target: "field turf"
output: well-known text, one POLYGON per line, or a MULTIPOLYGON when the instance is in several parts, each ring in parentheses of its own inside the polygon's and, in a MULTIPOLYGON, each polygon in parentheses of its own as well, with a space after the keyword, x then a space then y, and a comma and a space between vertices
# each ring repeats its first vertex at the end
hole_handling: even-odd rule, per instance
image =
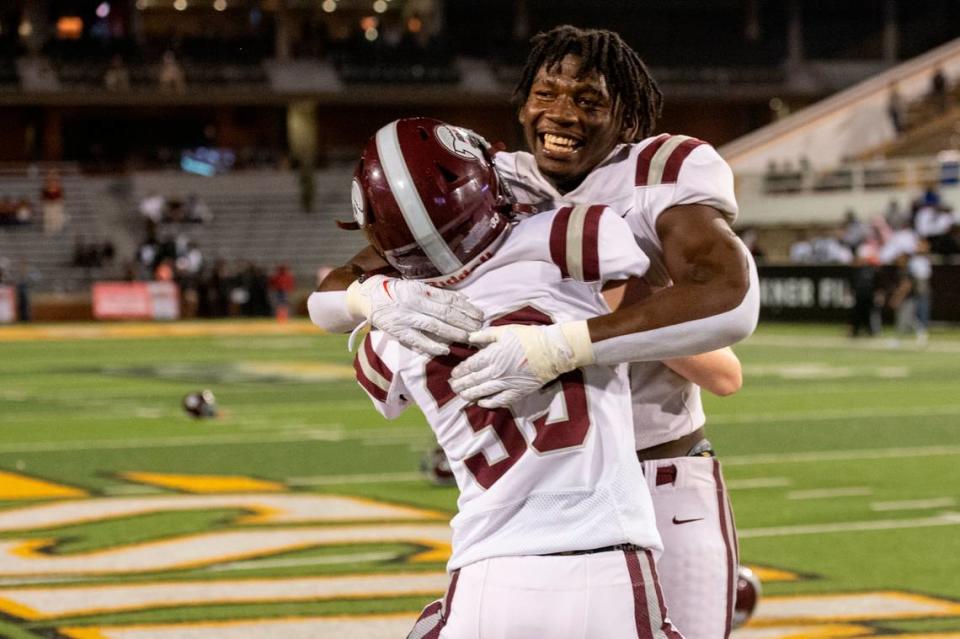
MULTIPOLYGON (((322 637, 399 638, 419 609, 443 591, 447 520, 455 508, 455 490, 430 486, 416 470, 433 439, 418 412, 410 411, 394 423, 381 420, 355 382, 345 336, 323 336, 306 324, 248 323, 0 327, 0 637, 78 639, 322 637), (223 413, 215 420, 193 421, 180 408, 184 393, 205 388, 214 390, 223 413)), ((765 597, 754 623, 734 635, 746 639, 798 637, 960 637, 960 330, 935 329, 926 348, 877 340, 849 341, 839 326, 768 325, 736 349, 745 367, 745 388, 730 398, 706 397, 709 436, 720 453, 732 494, 744 561, 763 576, 765 597)))

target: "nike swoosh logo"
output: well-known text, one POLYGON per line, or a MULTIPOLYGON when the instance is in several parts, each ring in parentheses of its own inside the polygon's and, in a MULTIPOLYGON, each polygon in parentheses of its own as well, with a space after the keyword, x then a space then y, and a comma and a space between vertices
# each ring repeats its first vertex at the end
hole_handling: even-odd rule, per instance
POLYGON ((673 524, 679 525, 693 522, 703 520, 704 518, 678 519, 675 515, 672 520, 673 524))

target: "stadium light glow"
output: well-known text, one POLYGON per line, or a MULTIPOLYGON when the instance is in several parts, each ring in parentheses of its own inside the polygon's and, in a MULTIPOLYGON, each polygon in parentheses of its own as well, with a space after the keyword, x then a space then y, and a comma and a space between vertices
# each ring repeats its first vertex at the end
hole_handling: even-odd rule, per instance
POLYGON ((383 13, 387 10, 388 6, 385 0, 376 0, 373 4, 373 10, 377 13, 383 13))
POLYGON ((178 11, 183 11, 188 8, 188 4, 187 0, 175 0, 174 5, 173 3, 174 8, 178 11))
POLYGON ((364 34, 366 39, 371 42, 376 40, 379 35, 377 28, 371 28, 366 30, 364 34))
POLYGON ((29 20, 25 19, 21 21, 18 27, 18 34, 20 37, 25 39, 30 37, 33 33, 33 28, 32 24, 29 20))
POLYGON ((335 0, 323 0, 322 7, 323 11, 328 13, 332 13, 336 10, 337 6, 335 0))
POLYGON ((226 10, 228 5, 226 0, 215 0, 213 6, 214 9, 221 12, 226 10))
POLYGON ((99 18, 104 19, 108 17, 110 13, 111 9, 109 2, 101 2, 96 8, 95 13, 99 18))

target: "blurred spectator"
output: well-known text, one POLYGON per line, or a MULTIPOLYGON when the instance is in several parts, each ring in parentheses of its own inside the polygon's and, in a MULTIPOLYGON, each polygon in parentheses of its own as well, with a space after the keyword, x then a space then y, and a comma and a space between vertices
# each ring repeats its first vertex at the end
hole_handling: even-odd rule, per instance
POLYGON ((46 176, 41 193, 41 197, 43 204, 43 219, 44 233, 48 234, 59 233, 67 221, 63 201, 64 194, 59 175, 56 170, 50 170, 46 176))
POLYGON ((894 228, 899 228, 905 223, 909 222, 909 216, 905 211, 901 209, 899 201, 893 197, 889 202, 885 211, 884 218, 888 225, 894 228))
POLYGON ((924 205, 917 211, 914 221, 914 228, 917 234, 928 242, 933 253, 940 254, 950 254, 955 252, 954 242, 952 231, 957 222, 952 209, 944 205, 924 205))
POLYGON ((294 289, 295 283, 293 275, 290 271, 286 264, 279 264, 269 279, 269 288, 273 298, 275 313, 277 320, 283 322, 287 321, 289 314, 289 298, 294 289))
POLYGON ((114 55, 111 59, 109 66, 104 76, 104 84, 106 89, 110 91, 126 91, 130 89, 130 75, 121 55, 114 55))
POLYGON ((185 93, 186 89, 186 83, 184 70, 177 60, 173 50, 168 50, 163 54, 159 77, 159 87, 161 91, 181 93, 185 93))
POLYGON ((32 204, 27 198, 22 198, 16 203, 15 215, 16 223, 22 225, 28 224, 32 223, 34 212, 32 204))
POLYGON ((12 225, 16 224, 16 206, 13 201, 9 196, 4 196, 0 201, 0 225, 12 225))
POLYGON ((880 295, 876 283, 877 267, 868 260, 858 256, 854 264, 855 268, 851 269, 851 285, 854 295, 854 304, 851 315, 850 337, 860 337, 863 331, 868 336, 875 336, 879 334, 881 328, 880 303, 880 295))
POLYGON ((869 233, 869 226, 860 220, 853 209, 848 209, 845 214, 844 221, 843 236, 842 240, 845 245, 852 250, 855 251, 860 244, 866 239, 869 233))
POLYGON ((170 282, 174 280, 174 270, 172 260, 164 259, 159 263, 154 271, 153 278, 155 281, 166 282, 170 282))
POLYGON ((154 227, 162 222, 164 218, 167 205, 166 198, 158 193, 151 191, 139 202, 139 210, 146 222, 148 229, 154 227))
POLYGON ((918 245, 915 253, 911 255, 903 254, 897 258, 897 280, 896 285, 890 296, 890 306, 895 312, 895 323, 897 336, 892 343, 899 346, 900 337, 913 334, 919 344, 925 344, 928 338, 928 332, 930 312, 930 279, 932 272, 930 261, 926 254, 927 244, 921 241, 918 245))
POLYGON ((797 264, 812 263, 813 252, 812 245, 806 232, 801 232, 796 240, 791 245, 789 251, 789 257, 790 261, 797 264))
POLYGON ((908 220, 903 220, 899 227, 893 229, 889 236, 879 249, 878 256, 879 262, 883 264, 894 264, 902 256, 908 256, 914 253, 917 249, 919 239, 917 234, 910 224, 908 220))
POLYGON ((741 239, 754 258, 755 262, 759 264, 764 262, 766 258, 766 252, 759 243, 757 231, 751 227, 747 227, 741 231, 740 235, 741 239))
POLYGON ((185 205, 185 209, 186 221, 194 223, 206 224, 213 220, 213 213, 207 203, 195 193, 191 193, 187 198, 185 205))
POLYGON ((934 103, 941 112, 946 112, 949 106, 948 97, 948 93, 947 80, 942 67, 938 67, 935 71, 931 79, 931 98, 934 103))
POLYGON ((811 254, 812 262, 816 264, 848 264, 852 262, 854 255, 852 250, 841 241, 841 237, 843 233, 843 229, 836 229, 832 235, 821 236, 811 241, 811 254))
POLYGON ((892 125, 896 134, 899 135, 904 131, 904 105, 903 100, 895 84, 891 83, 888 100, 887 109, 892 125))

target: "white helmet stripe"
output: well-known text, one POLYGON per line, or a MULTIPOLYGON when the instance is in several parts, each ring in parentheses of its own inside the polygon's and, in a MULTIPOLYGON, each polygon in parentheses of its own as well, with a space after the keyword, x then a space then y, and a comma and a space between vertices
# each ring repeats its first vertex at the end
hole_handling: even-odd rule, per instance
POLYGON ((397 123, 395 121, 377 131, 376 138, 376 146, 383 169, 391 189, 408 227, 413 234, 416 241, 436 268, 444 275, 460 269, 463 265, 450 249, 434 225, 412 180, 401 151, 397 131, 397 123))

